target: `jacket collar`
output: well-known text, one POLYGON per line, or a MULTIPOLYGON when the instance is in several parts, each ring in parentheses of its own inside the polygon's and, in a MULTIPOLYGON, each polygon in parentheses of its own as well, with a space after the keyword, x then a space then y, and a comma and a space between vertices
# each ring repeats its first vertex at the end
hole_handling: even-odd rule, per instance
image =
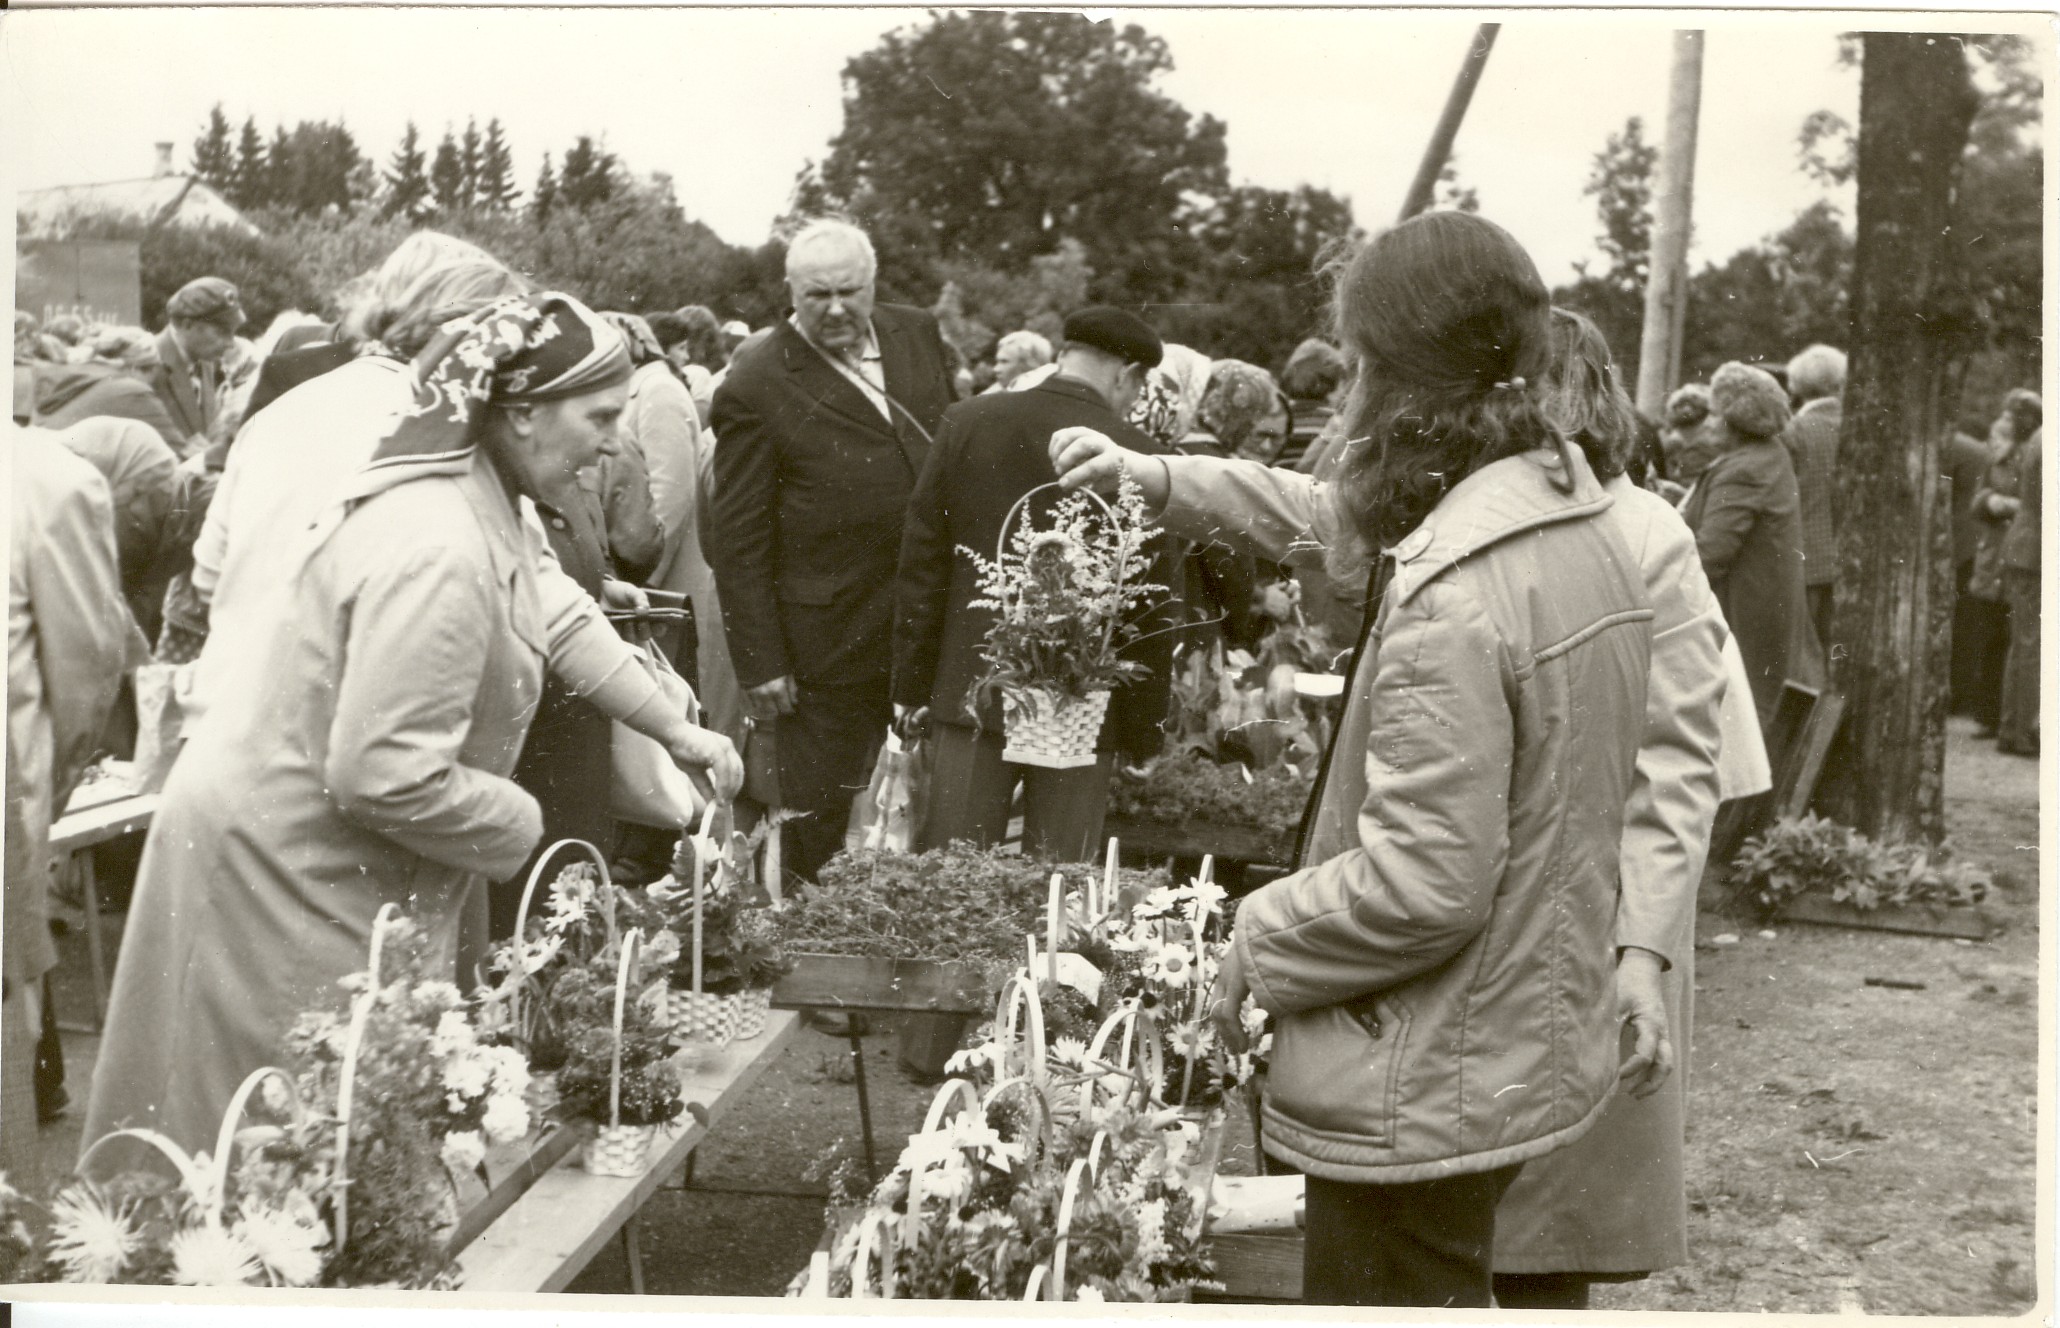
POLYGON ((1397 562, 1391 589, 1397 603, 1404 603, 1439 574, 1479 552, 1516 535, 1551 524, 1585 518, 1608 509, 1614 501, 1603 491, 1578 448, 1568 446, 1562 450, 1539 449, 1492 463, 1461 480, 1418 528, 1388 552, 1397 562), (1571 466, 1571 490, 1564 489, 1571 466))
POLYGON ((1034 392, 1052 392, 1079 401, 1096 405, 1106 410, 1111 409, 1108 401, 1100 391, 1087 382, 1057 374, 1046 378, 1028 390, 1034 392))

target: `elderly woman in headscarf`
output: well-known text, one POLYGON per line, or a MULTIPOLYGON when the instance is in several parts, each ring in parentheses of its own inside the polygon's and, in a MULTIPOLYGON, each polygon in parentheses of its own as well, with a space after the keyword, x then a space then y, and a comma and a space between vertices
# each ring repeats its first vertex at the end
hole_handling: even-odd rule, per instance
POLYGON ((1286 441, 1292 423, 1287 400, 1269 372, 1240 360, 1218 360, 1213 364, 1197 415, 1198 431, 1188 435, 1181 444, 1183 451, 1256 460, 1269 465, 1276 460, 1286 441))
POLYGON ((1799 492, 1792 462, 1779 437, 1791 417, 1786 392, 1769 373, 1732 361, 1720 367, 1709 385, 1710 417, 1717 422, 1712 435, 1718 451, 1699 476, 1683 507, 1683 515, 1693 531, 1706 575, 1736 639, 1745 664, 1763 732, 1771 720, 1782 689, 1790 678, 1812 682, 1816 667, 1802 638, 1815 639, 1808 627, 1802 565, 1799 492))
POLYGON ((1660 431, 1660 446, 1667 473, 1663 486, 1654 490, 1680 505, 1722 448, 1721 420, 1712 416, 1710 387, 1700 383, 1689 383, 1678 388, 1666 399, 1660 431))
MULTIPOLYGON (((550 630, 538 590, 545 543, 526 509, 613 447, 631 366, 620 334, 569 296, 548 293, 507 298, 444 328, 411 366, 409 400, 386 421, 364 464, 330 492, 280 556, 285 575, 263 618, 219 620, 211 656, 231 663, 166 784, 144 857, 85 1124, 88 1142, 121 1125, 153 1127, 191 1151, 209 1144, 233 1089, 250 1070, 274 1060, 296 1012, 339 1004, 338 980, 362 968, 376 913, 393 902, 415 919, 450 978, 460 912, 477 883, 511 875, 535 848, 543 829, 536 801, 509 778, 536 705, 550 630)), ((731 752, 718 779, 732 790, 740 775, 731 752)))
POLYGON ((150 426, 167 443, 178 434, 175 424, 151 385, 150 375, 157 365, 156 337, 138 326, 110 326, 101 329, 86 345, 89 357, 81 363, 38 367, 33 426, 61 430, 82 419, 105 416, 134 420, 150 426))

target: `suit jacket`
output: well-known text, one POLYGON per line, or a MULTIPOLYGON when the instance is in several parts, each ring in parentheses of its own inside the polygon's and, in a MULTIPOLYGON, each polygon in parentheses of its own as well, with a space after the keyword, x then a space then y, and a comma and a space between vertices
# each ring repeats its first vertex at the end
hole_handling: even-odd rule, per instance
MULTIPOLYGON (((980 653, 993 620, 992 610, 972 608, 978 572, 960 545, 992 557, 1010 508, 1027 492, 1054 479, 1048 445, 1054 431, 1077 425, 1100 430, 1132 450, 1160 455, 1166 450, 1138 429, 1118 419, 1095 388, 1077 380, 1053 376, 1028 391, 992 393, 951 407, 908 507, 896 584, 894 700, 909 706, 929 706, 936 722, 973 724, 967 693, 986 667, 980 653)), ((1148 676, 1113 691, 1100 745, 1138 761, 1158 751, 1168 705, 1174 604, 1162 591, 1136 621, 1146 635, 1123 653, 1151 670, 1148 676)), ((1173 541, 1160 536, 1149 582, 1168 587, 1175 564, 1173 541)), ((1052 490, 1026 506, 1027 519, 1037 522, 1062 495, 1052 490)), ((1002 720, 999 704, 988 704, 977 714, 981 727, 999 733, 1002 720)))
POLYGON ((954 396, 936 319, 922 310, 881 303, 873 314, 888 394, 900 404, 892 422, 788 323, 781 321, 761 343, 740 350, 714 400, 710 425, 717 437, 711 521, 703 533, 704 551, 714 571, 737 680, 748 689, 784 676, 818 687, 885 684, 890 676, 894 577, 906 507, 935 431, 954 396))
POLYGON ((1695 535, 1704 570, 1743 656, 1763 726, 1770 718, 1786 679, 1806 680, 1811 667, 1798 650, 1800 630, 1806 618, 1801 502, 1790 453, 1776 440, 1744 443, 1720 455, 1698 480, 1682 513, 1695 535))
POLYGON ((183 458, 208 444, 210 430, 220 409, 220 371, 218 366, 202 366, 200 370, 205 390, 196 390, 195 367, 177 341, 169 326, 155 340, 159 362, 152 372, 151 385, 164 405, 178 436, 167 435, 165 440, 183 458))
POLYGON ((1836 478, 1836 461, 1842 421, 1842 406, 1839 398, 1829 397, 1809 401, 1793 418, 1783 436, 1791 456, 1798 490, 1805 584, 1809 586, 1829 585, 1837 580, 1837 549, 1832 507, 1836 478))

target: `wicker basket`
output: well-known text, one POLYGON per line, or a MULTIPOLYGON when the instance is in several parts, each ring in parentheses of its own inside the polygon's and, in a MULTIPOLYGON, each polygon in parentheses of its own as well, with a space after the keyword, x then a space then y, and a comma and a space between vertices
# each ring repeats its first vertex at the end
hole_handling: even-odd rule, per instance
POLYGON ((1066 697, 1054 704, 1047 693, 1007 693, 1004 697, 1005 744, 1002 759, 1010 763, 1058 769, 1077 768, 1092 765, 1097 761, 1096 749, 1111 693, 1099 688, 1083 699, 1066 697))
POLYGON ((607 1124, 596 1124, 595 1133, 581 1149, 581 1166, 590 1174, 631 1179, 643 1175, 648 1168, 650 1148, 657 1129, 655 1125, 607 1124))
POLYGON ((740 1041, 756 1038, 765 1033, 771 1006, 771 987, 747 988, 731 997, 734 1013, 733 1038, 740 1041))
POLYGON ((736 1036, 736 1008, 732 996, 675 989, 667 997, 667 1020, 679 1040, 724 1046, 736 1036))

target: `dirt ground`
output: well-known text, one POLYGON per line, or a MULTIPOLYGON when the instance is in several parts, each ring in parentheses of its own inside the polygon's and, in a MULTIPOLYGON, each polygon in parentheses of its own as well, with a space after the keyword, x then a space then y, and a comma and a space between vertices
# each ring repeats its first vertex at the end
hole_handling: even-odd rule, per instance
MULTIPOLYGON (((1983 944, 1783 923, 1765 940, 1757 924, 1706 914, 1701 920, 1688 1153, 1691 1263, 1636 1284, 1597 1288, 1596 1308, 1980 1315, 2022 1313, 2036 1301, 2034 1230, 2038 1080, 2037 792, 2035 763, 1998 755, 1956 719, 1950 731, 1947 778, 1949 830, 1960 853, 1998 869, 2000 890, 1987 909, 2000 930, 1983 944), (1921 991, 1866 987, 1868 976, 1923 982, 1921 991), (1729 931, 1740 943, 1717 948, 1709 939, 1729 931)), ((823 1234, 822 1186, 809 1169, 833 1143, 857 1153, 862 1135, 847 1042, 807 1029, 703 1148, 686 1188, 663 1188, 637 1219, 648 1292, 675 1295, 779 1295, 823 1234)), ((875 1137, 884 1166, 919 1122, 932 1092, 898 1069, 891 1025, 863 1040, 875 1137)), ((601 1294, 628 1292, 627 1265, 619 1242, 608 1247, 569 1290, 601 1294)), ((62 1174, 76 1149, 79 1107, 45 1130, 46 1174, 62 1174)), ((61 1009, 82 1010, 84 964, 73 939, 60 989, 61 1009)), ((74 1100, 84 1099, 93 1039, 66 1038, 74 1100)), ((1250 1170, 1249 1128, 1234 1117, 1226 1170, 1250 1170)))

